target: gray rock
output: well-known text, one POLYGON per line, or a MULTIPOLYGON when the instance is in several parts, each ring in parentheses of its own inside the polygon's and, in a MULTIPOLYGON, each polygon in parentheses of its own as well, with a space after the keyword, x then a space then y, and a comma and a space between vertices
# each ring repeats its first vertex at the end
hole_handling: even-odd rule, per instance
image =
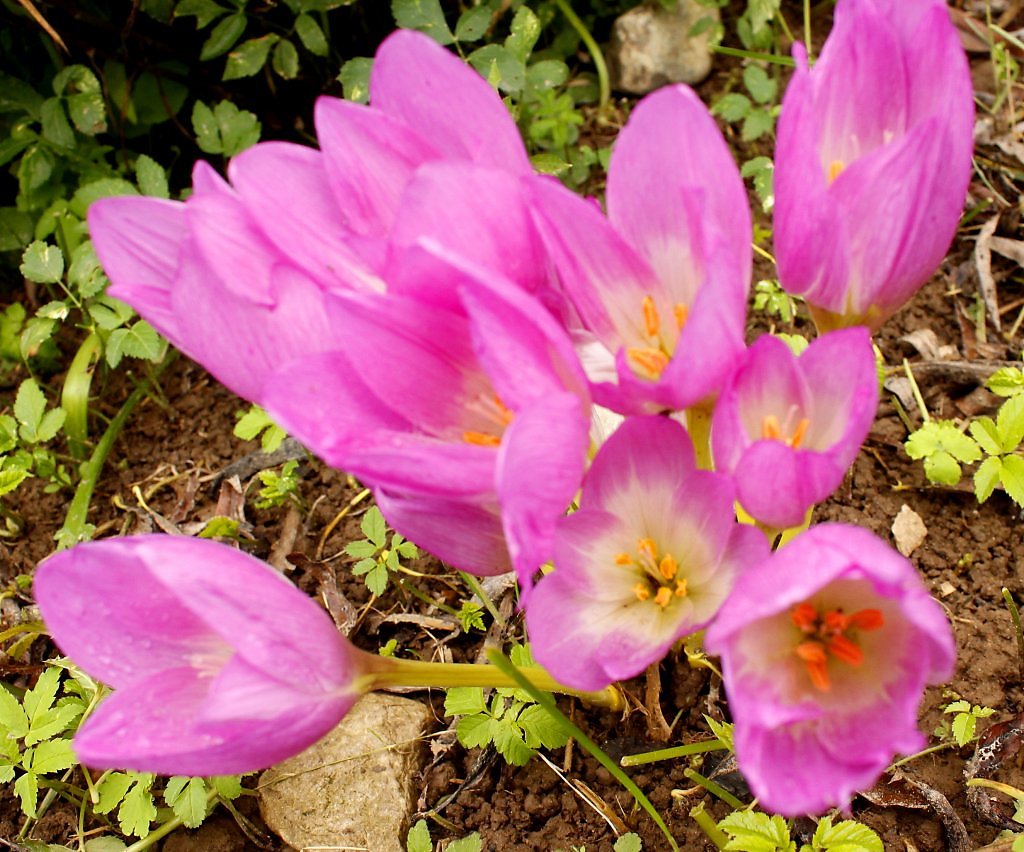
POLYGON ((613 23, 608 58, 613 87, 621 91, 633 94, 644 94, 669 83, 696 83, 704 79, 711 70, 712 57, 709 45, 711 28, 694 37, 689 34, 697 22, 706 17, 719 21, 719 9, 702 7, 694 0, 677 0, 675 7, 669 11, 658 3, 644 3, 624 13, 613 23))
POLYGON ((363 697, 331 733, 304 752, 264 772, 259 782, 259 801, 263 819, 270 828, 295 849, 321 846, 365 848, 377 852, 404 852, 412 809, 413 783, 424 758, 421 738, 434 717, 429 707, 420 702, 383 693, 373 693, 363 697))

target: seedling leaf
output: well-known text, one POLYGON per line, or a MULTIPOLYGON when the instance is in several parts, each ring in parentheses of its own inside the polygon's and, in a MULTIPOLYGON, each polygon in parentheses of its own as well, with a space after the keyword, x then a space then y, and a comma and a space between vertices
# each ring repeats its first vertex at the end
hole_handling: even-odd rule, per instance
POLYGON ((1003 456, 1000 472, 1000 482, 1007 493, 1018 506, 1024 507, 1024 458, 1015 455, 1003 456))
POLYGON ((983 503, 990 497, 999 481, 1002 468, 1002 460, 997 456, 990 456, 984 460, 975 472, 973 481, 976 495, 979 503, 983 503))
POLYGON ((207 788, 202 778, 192 777, 174 776, 168 782, 164 792, 164 799, 176 815, 186 827, 195 828, 199 826, 206 817, 208 808, 207 799, 207 788))
POLYGON ((783 818, 777 815, 773 816, 753 811, 735 811, 719 822, 718 827, 731 837, 724 849, 739 852, 795 852, 796 844, 790 838, 788 826, 783 818))
POLYGON ((812 849, 817 850, 827 850, 827 852, 884 852, 883 844, 879 836, 870 828, 853 820, 845 820, 833 825, 830 817, 825 817, 819 823, 812 840, 812 849))
POLYGON ((1024 395, 1015 395, 1002 404, 997 415, 996 424, 1003 453, 1011 453, 1019 446, 1024 437, 1024 395))
POLYGON ((385 547, 386 541, 387 525, 379 509, 375 505, 367 511, 361 523, 361 530, 368 540, 374 544, 379 549, 385 547))
POLYGON ((18 738, 24 737, 29 728, 29 720, 21 704, 12 694, 0 686, 0 725, 7 729, 9 735, 18 738))
POLYGON ((433 852, 433 844, 431 839, 428 825, 424 819, 420 819, 410 830, 407 837, 406 846, 407 852, 433 852))
POLYGON ((445 847, 445 852, 481 852, 482 846, 482 841, 478 833, 474 832, 466 837, 454 840, 445 847))
POLYGON ((33 752, 31 760, 31 771, 41 775, 65 770, 76 764, 76 758, 73 751, 70 740, 62 739, 56 739, 38 743, 33 752))
POLYGON ((998 430, 994 421, 986 416, 973 421, 970 425, 970 433, 984 452, 990 455, 1001 455, 1003 451, 1001 444, 998 430))
POLYGON ((428 35, 440 44, 445 45, 451 44, 455 39, 446 21, 439 0, 392 0, 392 13, 396 23, 400 27, 408 29, 415 29, 428 35))
POLYGON ((994 373, 986 382, 986 386, 990 391, 999 396, 1008 397, 1024 392, 1024 371, 1020 368, 1002 368, 994 373))
POLYGON ((64 269, 64 258, 60 248, 38 240, 30 244, 24 253, 20 269, 25 278, 36 283, 55 284, 61 280, 64 269))
POLYGON ((448 689, 444 705, 445 715, 452 716, 483 713, 486 709, 482 687, 453 687, 448 689))

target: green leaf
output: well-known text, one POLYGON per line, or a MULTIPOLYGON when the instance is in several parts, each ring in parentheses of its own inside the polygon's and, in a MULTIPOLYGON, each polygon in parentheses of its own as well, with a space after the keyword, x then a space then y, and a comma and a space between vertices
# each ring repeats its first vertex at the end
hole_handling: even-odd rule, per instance
POLYGON ((510 94, 518 93, 523 89, 526 79, 525 65, 513 50, 496 44, 491 44, 480 48, 469 55, 468 61, 492 86, 510 94))
POLYGON ((217 792, 220 797, 229 801, 238 798, 242 793, 241 776, 235 775, 228 776, 214 776, 208 779, 217 792))
POLYGON ((207 789, 204 779, 196 777, 191 778, 176 776, 169 780, 164 793, 164 799, 185 826, 191 828, 197 828, 204 820, 208 812, 207 789))
POLYGON ((424 819, 419 819, 410 830, 407 837, 406 846, 406 852, 433 852, 433 843, 430 836, 428 825, 424 819))
POLYGON ((108 338, 105 352, 107 363, 113 368, 117 367, 124 355, 154 362, 160 361, 166 349, 164 341, 152 326, 142 319, 129 326, 113 330, 108 338))
POLYGON ((137 181, 140 189, 144 195, 157 197, 165 199, 169 198, 169 190, 167 172, 162 166, 149 156, 143 154, 138 157, 135 165, 137 181))
POLYGON ((91 240, 86 240, 72 251, 71 263, 68 269, 68 281, 83 299, 89 299, 99 294, 106 287, 108 280, 100 265, 91 240))
POLYGON ((307 14, 300 14, 295 21, 295 31, 305 48, 316 56, 325 57, 329 54, 329 46, 323 31, 315 19, 307 14))
POLYGON ((1008 495, 1020 507, 1024 507, 1024 458, 1014 455, 1003 457, 1000 473, 1000 482, 1008 495))
POLYGON ((34 145, 23 156, 18 166, 18 177, 20 190, 23 195, 29 195, 48 181, 53 173, 56 162, 54 155, 44 148, 34 145))
POLYGON ((29 280, 37 283, 52 284, 58 283, 62 278, 64 270, 64 256, 59 248, 41 241, 35 241, 25 250, 19 270, 29 280))
POLYGON ((77 761, 70 740, 64 739, 55 739, 42 742, 35 748, 32 757, 31 771, 41 775, 65 770, 75 765, 77 761))
POLYGON ((383 594, 387 587, 389 574, 387 566, 383 564, 375 562, 374 567, 367 572, 364 577, 364 581, 367 587, 374 595, 379 596, 383 594))
POLYGON ((366 104, 369 99, 369 79, 373 61, 370 57, 357 57, 343 63, 338 79, 343 87, 343 95, 345 99, 358 103, 366 104))
POLYGON ((26 772, 16 779, 14 785, 14 789, 21 801, 21 808, 24 814, 30 818, 35 818, 38 795, 38 780, 36 775, 31 772, 26 772))
POLYGON ((363 534, 367 539, 375 544, 378 549, 382 548, 386 545, 387 527, 386 523, 378 507, 372 506, 366 513, 362 519, 360 527, 363 534))
POLYGON ((277 43, 274 50, 272 62, 272 66, 275 72, 284 79, 295 79, 299 72, 299 54, 291 40, 283 39, 277 43))
POLYGON ((99 814, 107 814, 119 806, 128 790, 135 781, 134 775, 123 772, 114 771, 106 775, 97 787, 98 801, 93 807, 94 811, 99 814))
POLYGON ((4 459, 0 459, 0 496, 12 492, 26 479, 30 476, 29 471, 15 467, 4 469, 4 463, 8 460, 4 459))
POLYGON ((955 714, 951 727, 952 732, 957 745, 962 747, 973 739, 976 729, 976 718, 970 712, 955 714))
POLYGON ((81 702, 66 699, 61 703, 38 714, 31 720, 29 732, 25 736, 25 745, 31 745, 51 738, 64 731, 72 725, 85 709, 81 702))
POLYGON ((462 745, 467 748, 483 747, 492 741, 492 733, 491 728, 493 720, 488 715, 480 714, 479 715, 465 716, 459 721, 456 727, 457 738, 462 745))
POLYGON ((81 218, 85 218, 88 209, 95 200, 112 196, 139 195, 138 190, 134 184, 122 178, 103 178, 83 185, 73 195, 69 206, 72 212, 81 218))
POLYGON ((719 828, 730 836, 730 840, 724 849, 739 852, 776 852, 781 849, 785 852, 794 852, 796 845, 790 838, 788 826, 783 818, 777 815, 772 816, 759 812, 744 810, 731 813, 718 823, 719 828))
POLYGON ((767 110, 762 108, 753 108, 744 118, 741 131, 743 141, 753 141, 769 133, 773 130, 775 122, 774 116, 767 110))
POLYGON ((2 207, 0 211, 0 251, 13 251, 21 248, 29 242, 32 236, 33 224, 33 219, 25 212, 12 207, 2 207))
POLYGON ((1000 396, 1009 397, 1024 392, 1024 369, 1012 367, 999 369, 987 380, 986 387, 992 392, 1000 396))
POLYGON ((986 416, 973 421, 970 425, 969 431, 984 452, 990 455, 999 455, 1003 453, 998 430, 994 421, 986 416))
POLYGON ((84 134, 92 136, 107 130, 106 108, 100 83, 93 71, 84 65, 72 65, 65 68, 54 77, 53 84, 54 93, 58 95, 66 94, 65 99, 69 116, 77 129, 84 134))
POLYGON ((343 550, 348 555, 360 559, 375 556, 380 548, 372 542, 365 540, 359 540, 348 543, 343 550))
POLYGON ((56 435, 64 421, 65 414, 63 409, 58 408, 46 411, 46 399, 38 385, 34 379, 25 379, 20 386, 15 400, 14 414, 20 424, 20 434, 23 441, 30 444, 48 441, 56 435))
POLYGON ((121 326, 131 318, 134 312, 132 308, 119 300, 104 295, 91 302, 87 307, 88 313, 102 330, 111 331, 121 326))
POLYGON ((734 753, 734 737, 733 724, 726 722, 719 722, 705 714, 703 718, 713 734, 717 738, 727 747, 729 751, 734 753))
POLYGON ((640 836, 632 832, 619 836, 613 846, 613 852, 641 852, 643 845, 640 836))
POLYGON ((503 45, 524 65, 532 52, 541 32, 541 22, 537 15, 525 5, 521 5, 517 10, 510 26, 510 34, 503 45))
POLYGON ((522 711, 517 720, 524 733, 526 744, 532 748, 544 747, 550 749, 562 747, 568 742, 568 732, 541 705, 533 704, 522 711))
POLYGON ((392 13, 397 25, 402 28, 418 30, 430 36, 441 45, 452 44, 454 37, 447 23, 439 0, 392 0, 392 13))
POLYGON ((752 104, 749 98, 743 94, 734 92, 724 95, 713 104, 711 110, 713 114, 722 116, 726 121, 736 122, 748 115, 752 108, 752 104))
POLYGON ((990 456, 981 463, 975 472, 973 479, 976 497, 979 503, 984 503, 990 497, 999 481, 1002 468, 1002 462, 999 456, 990 456))
POLYGON ((174 18, 192 16, 196 17, 196 29, 204 29, 214 20, 229 11, 213 0, 179 0, 174 10, 174 18))
POLYGON ((217 538, 237 538, 239 531, 239 521, 235 519, 224 516, 213 516, 206 524, 199 534, 200 538, 212 539, 217 538))
POLYGON ((1024 395, 1016 395, 1006 400, 1001 406, 997 415, 996 425, 1003 453, 1010 453, 1016 450, 1024 438, 1024 395))
POLYGON ((51 708, 59 686, 60 670, 54 667, 48 667, 40 675, 35 686, 26 692, 23 699, 23 705, 29 721, 30 729, 41 716, 51 708))
POLYGON ((125 795, 118 812, 118 820, 122 833, 143 838, 149 834, 151 823, 157 818, 157 810, 150 790, 154 776, 143 773, 134 773, 134 783, 125 795))
POLYGON ((44 138, 61 148, 72 150, 75 146, 75 136, 65 111, 64 105, 59 97, 48 98, 42 105, 41 112, 41 130, 44 138))
POLYGON ((218 57, 231 49, 242 35, 246 27, 247 21, 244 11, 240 10, 221 20, 213 29, 201 49, 200 60, 205 61, 218 57))
POLYGON ((352 571, 355 576, 362 576, 376 568, 378 564, 376 559, 372 558, 364 558, 352 566, 352 571))
POLYGON ((85 842, 85 852, 123 852, 127 847, 125 843, 121 839, 107 835, 109 836, 95 837, 85 842))
POLYGON ((15 738, 21 738, 26 734, 29 728, 29 722, 28 717, 20 702, 6 689, 0 686, 0 726, 7 729, 8 733, 15 738))
POLYGON ((487 4, 473 7, 462 13, 457 22, 454 34, 456 40, 473 42, 479 40, 486 34, 494 15, 492 8, 487 4))
POLYGON ((492 720, 491 734, 495 747, 508 763, 515 765, 525 765, 535 754, 534 750, 527 746, 522 732, 513 720, 506 717, 492 720))
POLYGON ((452 687, 447 690, 444 706, 445 716, 454 716, 484 713, 486 709, 482 687, 452 687))
POLYGON ((193 108, 192 123, 197 136, 197 144, 205 153, 222 154, 226 157, 232 157, 259 141, 261 126, 256 116, 249 111, 241 110, 229 101, 221 101, 212 109, 198 100, 193 108))
POLYGON ((756 65, 749 65, 744 70, 743 75, 744 85, 755 101, 761 104, 767 104, 775 99, 777 91, 777 82, 768 75, 764 68, 756 65))
POLYGON ((527 86, 532 89, 548 89, 560 86, 567 81, 569 74, 568 66, 560 60, 542 60, 531 65, 526 69, 526 80, 527 86))
POLYGON ((261 37, 249 39, 229 52, 222 78, 225 81, 249 77, 260 71, 266 62, 271 48, 278 42, 279 38, 276 34, 271 33, 261 37))
POLYGON ((830 817, 825 817, 819 823, 812 840, 813 850, 827 850, 827 852, 884 852, 883 844, 880 837, 870 828, 853 820, 845 820, 833 825, 830 817))
POLYGON ((942 449, 933 453, 924 460, 924 472, 930 482, 954 487, 961 479, 961 470, 959 465, 952 455, 942 449))
POLYGON ((445 852, 481 852, 482 848, 482 841, 477 831, 465 837, 451 841, 445 848, 445 852))

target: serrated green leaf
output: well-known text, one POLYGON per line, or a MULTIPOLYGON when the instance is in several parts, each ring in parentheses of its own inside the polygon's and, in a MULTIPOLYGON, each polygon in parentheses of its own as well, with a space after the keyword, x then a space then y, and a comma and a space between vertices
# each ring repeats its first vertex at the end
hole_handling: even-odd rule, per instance
POLYGON ((482 38, 490 26, 494 13, 490 5, 482 5, 469 8, 459 16, 454 33, 456 40, 474 42, 482 38))
POLYGON ((25 250, 19 269, 25 278, 36 283, 51 284, 57 283, 61 280, 64 270, 64 255, 58 247, 36 240, 25 250))
POLYGON ((483 713, 487 710, 483 694, 483 689, 479 687, 452 687, 447 690, 444 706, 445 716, 454 716, 483 713))
POLYGON ((541 22, 535 13, 524 4, 517 9, 510 27, 510 34, 503 45, 514 54, 523 65, 533 51, 541 32, 541 22))
POLYGON ((214 776, 208 779, 217 792, 220 797, 229 801, 238 798, 242 793, 241 776, 235 775, 228 776, 214 776))
POLYGON ((999 409, 996 420, 996 426, 1003 453, 1010 453, 1015 451, 1024 438, 1024 395, 1015 395, 1006 400, 999 409))
POLYGON ((93 807, 96 813, 105 814, 110 812, 120 805, 135 779, 133 775, 123 772, 114 771, 106 775, 97 787, 98 801, 93 807))
POLYGON ((975 472, 973 478, 975 493, 979 503, 984 503, 990 497, 999 481, 1002 468, 1002 460, 997 456, 990 456, 981 463, 975 472))
POLYGON ((753 106, 750 99, 741 93, 730 93, 723 96, 712 105, 711 113, 722 116, 726 121, 733 122, 739 121, 748 115, 753 106))
POLYGON ((638 834, 632 832, 619 836, 613 846, 613 852, 640 852, 643 848, 642 840, 638 834))
POLYGON ((77 216, 84 219, 91 204, 102 198, 118 196, 135 196, 139 195, 137 187, 129 181, 122 178, 102 178, 83 185, 74 193, 69 205, 71 211, 77 216))
POLYGON ((833 825, 830 817, 825 817, 819 823, 812 840, 813 850, 827 850, 827 852, 884 852, 883 844, 879 836, 870 828, 853 820, 845 820, 833 825))
POLYGON ((142 153, 138 158, 135 165, 136 176, 139 187, 144 195, 157 197, 165 199, 169 198, 169 190, 167 174, 166 170, 152 158, 142 153))
POLYGON ((18 738, 24 737, 30 727, 28 717, 20 702, 7 690, 0 686, 0 726, 6 729, 11 736, 18 738))
POLYGON ((968 712, 955 714, 951 727, 952 732, 956 743, 961 747, 973 739, 976 728, 976 718, 968 712))
POLYGON ((522 732, 513 720, 507 717, 493 720, 491 728, 491 734, 495 747, 508 763, 515 765, 524 765, 535 755, 535 750, 527 746, 522 732))
POLYGON ((753 141, 769 133, 773 130, 775 122, 774 116, 767 110, 762 108, 753 108, 743 119, 741 134, 743 141, 753 141))
POLYGON ((415 29, 428 35, 440 44, 445 45, 450 44, 454 41, 454 37, 447 23, 439 0, 392 0, 392 13, 396 23, 400 28, 415 29))
POLYGON ((987 417, 983 417, 971 422, 969 429, 970 433, 984 452, 990 455, 1002 455, 1002 450, 999 437, 999 433, 993 420, 987 417))
POLYGON ((236 43, 242 35, 246 27, 247 20, 243 11, 239 11, 222 19, 213 29, 201 49, 200 60, 205 61, 215 58, 229 51, 236 43))
POLYGON ((347 555, 360 559, 374 556, 380 548, 371 542, 366 540, 359 540, 350 543, 345 546, 344 551, 347 555))
POLYGON ((142 319, 127 327, 118 328, 111 333, 107 341, 106 352, 106 359, 111 368, 116 367, 125 355, 157 363, 162 357, 165 351, 165 343, 153 327, 142 319))
POLYGON ((38 780, 36 775, 31 772, 26 772, 17 778, 14 784, 14 789, 21 802, 22 811, 28 818, 35 818, 38 795, 38 780))
POLYGON ((406 842, 406 852, 433 852, 433 843, 431 839, 428 825, 424 819, 419 819, 409 831, 406 842))
POLYGON ((568 742, 569 734, 556 719, 541 706, 536 703, 525 708, 519 715, 517 721, 523 731, 526 744, 532 748, 544 747, 550 749, 562 747, 568 742))
POLYGON ((274 71, 281 77, 288 80, 294 79, 298 76, 300 63, 298 51, 290 40, 282 39, 276 45, 273 52, 272 65, 274 71))
POLYGON ((111 836, 102 836, 93 838, 85 842, 85 852, 123 852, 127 847, 125 843, 121 839, 111 836))
POLYGON ((34 379, 30 378, 24 380, 19 387, 14 404, 14 415, 20 425, 20 433, 23 440, 32 444, 36 441, 46 406, 46 400, 45 396, 34 379))
POLYGON ((377 566, 377 560, 373 558, 366 558, 360 560, 352 566, 352 571, 355 576, 362 576, 366 574, 377 566))
POLYGON ((389 572, 387 566, 378 562, 374 562, 374 567, 365 574, 364 581, 368 589, 376 596, 382 595, 386 589, 388 584, 389 572))
POLYGON ((719 828, 730 836, 730 840, 724 849, 739 852, 776 852, 780 850, 791 852, 796 848, 795 842, 791 841, 787 824, 780 816, 770 816, 760 812, 745 810, 731 813, 717 824, 719 828))
POLYGON ((164 792, 164 799, 185 826, 191 828, 197 828, 204 820, 208 812, 207 788, 203 779, 198 777, 186 778, 179 776, 170 779, 164 792))
POLYGON ((323 31, 315 19, 307 14, 300 14, 295 21, 295 30, 304 47, 316 56, 325 57, 329 54, 329 47, 323 31))
POLYGON ((482 848, 482 841, 477 831, 465 837, 451 841, 445 848, 445 852, 481 852, 482 848))
POLYGON ((71 258, 71 263, 68 269, 68 281, 83 299, 88 299, 100 293, 106 287, 108 280, 100 265, 92 241, 87 239, 73 250, 71 258))
POLYGON ((141 773, 134 773, 134 783, 125 795, 118 810, 118 822, 123 834, 144 838, 150 833, 150 826, 157 816, 157 810, 150 790, 153 780, 153 775, 141 773))
POLYGON ((41 130, 43 137, 58 147, 70 150, 75 147, 75 136, 65 110, 64 105, 60 98, 52 97, 43 102, 41 109, 41 130))
POLYGON ((526 72, 524 62, 511 50, 498 44, 489 44, 474 51, 468 56, 468 61, 488 82, 491 86, 509 94, 521 92, 526 82, 526 72))
POLYGON ((192 16, 196 17, 196 29, 204 29, 215 19, 229 10, 212 0, 179 0, 174 10, 174 18, 192 16))
POLYGON ((26 692, 22 702, 31 727, 34 721, 51 708, 59 686, 61 672, 58 668, 48 667, 40 674, 34 687, 26 692))
POLYGON ((80 702, 66 702, 36 715, 30 722, 30 729, 25 736, 25 745, 31 745, 51 738, 65 731, 80 716, 84 709, 80 702))
POLYGON ((276 34, 270 33, 263 36, 247 40, 230 51, 228 55, 222 79, 225 81, 249 77, 260 71, 266 62, 272 47, 278 42, 279 38, 276 34))
POLYGON ((947 451, 941 450, 930 454, 924 461, 924 471, 927 478, 930 482, 949 486, 955 486, 961 478, 961 469, 956 460, 947 451))
POLYGON ((457 738, 462 745, 467 748, 483 747, 492 741, 491 727, 493 720, 488 715, 481 714, 462 717, 456 727, 457 738))
POLYGON ((1012 367, 997 370, 986 382, 986 387, 992 392, 1000 396, 1007 397, 1024 392, 1024 369, 1012 367))
POLYGON ((367 539, 376 545, 378 549, 385 547, 387 540, 387 525, 378 507, 372 506, 366 513, 362 519, 360 527, 363 534, 367 539))
POLYGON ((703 718, 714 736, 722 742, 726 746, 729 751, 734 753, 734 731, 732 723, 724 722, 719 722, 705 714, 703 718))
POLYGON ((764 68, 754 65, 750 65, 745 68, 743 73, 744 85, 755 101, 761 104, 766 104, 774 100, 777 92, 777 82, 767 74, 764 68))
POLYGON ((366 104, 369 99, 369 81, 373 60, 366 57, 357 57, 347 61, 342 65, 338 78, 343 88, 343 95, 345 99, 358 103, 366 104))
POLYGON ((71 767, 77 763, 70 740, 62 739, 55 739, 42 742, 34 749, 30 770, 39 775, 62 771, 71 767))
POLYGON ((261 129, 260 123, 253 113, 240 109, 229 101, 221 101, 213 109, 198 100, 193 107, 192 122, 193 128, 197 135, 197 144, 205 153, 222 154, 227 157, 232 157, 259 141, 261 129))
POLYGON ((420 558, 421 554, 417 546, 411 542, 406 541, 396 542, 399 537, 396 533, 392 540, 392 546, 397 554, 406 559, 415 559, 420 558))
POLYGON ((1008 495, 1020 507, 1024 507, 1024 458, 1014 455, 1003 457, 1000 472, 1000 482, 1008 495))

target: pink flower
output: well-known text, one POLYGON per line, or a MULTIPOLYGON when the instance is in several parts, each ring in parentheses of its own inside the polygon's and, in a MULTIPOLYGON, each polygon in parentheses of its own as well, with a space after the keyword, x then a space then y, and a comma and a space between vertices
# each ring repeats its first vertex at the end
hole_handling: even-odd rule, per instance
POLYGON ((691 442, 680 424, 667 418, 648 416, 627 419, 600 449, 584 482, 580 510, 561 520, 556 530, 554 570, 542 577, 525 607, 533 656, 558 680, 577 689, 594 690, 637 674, 662 657, 675 641, 707 625, 747 566, 765 559, 769 550, 763 535, 753 527, 737 524, 733 511, 733 490, 727 476, 697 470, 691 442))
POLYGON ((938 267, 956 231, 971 171, 973 119, 973 90, 966 58, 944 0, 839 0, 833 29, 814 68, 809 70, 802 45, 793 46, 798 67, 785 95, 777 133, 775 184, 775 247, 782 286, 806 298, 821 330, 857 323, 876 329, 915 293, 938 267))
POLYGON ((742 352, 747 295, 751 268, 751 226, 746 192, 727 147, 713 119, 691 89, 673 85, 648 96, 635 109, 617 141, 607 180, 607 219, 596 206, 548 179, 536 178, 532 187, 534 214, 565 291, 584 325, 578 340, 592 356, 588 372, 594 386, 595 402, 627 415, 685 408, 713 400, 735 358, 742 352))
POLYGON ((61 650, 90 675, 115 688, 79 729, 73 745, 81 762, 99 768, 126 768, 162 774, 207 775, 244 773, 269 766, 304 749, 335 726, 361 694, 358 653, 340 634, 322 609, 263 562, 224 545, 192 538, 153 535, 85 543, 50 557, 39 566, 34 581, 35 595, 50 633, 61 650))
POLYGON ((714 411, 712 442, 716 469, 734 476, 738 500, 748 514, 768 527, 783 529, 801 524, 808 510, 837 489, 872 425, 878 402, 878 382, 870 335, 863 327, 832 332, 814 340, 798 359, 781 339, 764 334, 750 348, 729 379, 714 411))
POLYGON ((140 197, 100 199, 89 210, 90 231, 99 257, 112 282, 109 294, 130 304, 174 344, 240 396, 260 403, 267 374, 294 356, 328 349, 332 336, 323 302, 326 291, 381 292, 386 278, 401 286, 404 250, 422 236, 466 241, 466 254, 477 261, 489 261, 494 245, 478 236, 500 218, 509 244, 500 259, 514 258, 505 274, 535 289, 543 279, 538 244, 524 207, 496 209, 495 184, 513 184, 532 171, 518 131, 501 99, 477 73, 425 35, 402 30, 386 39, 378 51, 371 79, 372 107, 322 97, 317 103, 315 119, 322 150, 281 142, 259 143, 232 160, 227 183, 202 162, 194 170, 194 191, 186 203, 140 197), (399 201, 419 168, 454 160, 466 167, 466 185, 438 199, 435 184, 452 179, 450 172, 422 180, 399 219, 399 201), (477 177, 475 165, 500 169, 503 174, 477 177))
POLYGON ((872 785, 896 753, 914 753, 926 742, 916 723, 923 687, 951 677, 956 652, 950 627, 939 605, 929 595, 912 564, 866 530, 839 524, 822 524, 801 535, 743 575, 706 634, 705 647, 722 658, 724 678, 735 726, 735 748, 741 770, 764 808, 790 817, 849 805, 853 793, 872 785))

